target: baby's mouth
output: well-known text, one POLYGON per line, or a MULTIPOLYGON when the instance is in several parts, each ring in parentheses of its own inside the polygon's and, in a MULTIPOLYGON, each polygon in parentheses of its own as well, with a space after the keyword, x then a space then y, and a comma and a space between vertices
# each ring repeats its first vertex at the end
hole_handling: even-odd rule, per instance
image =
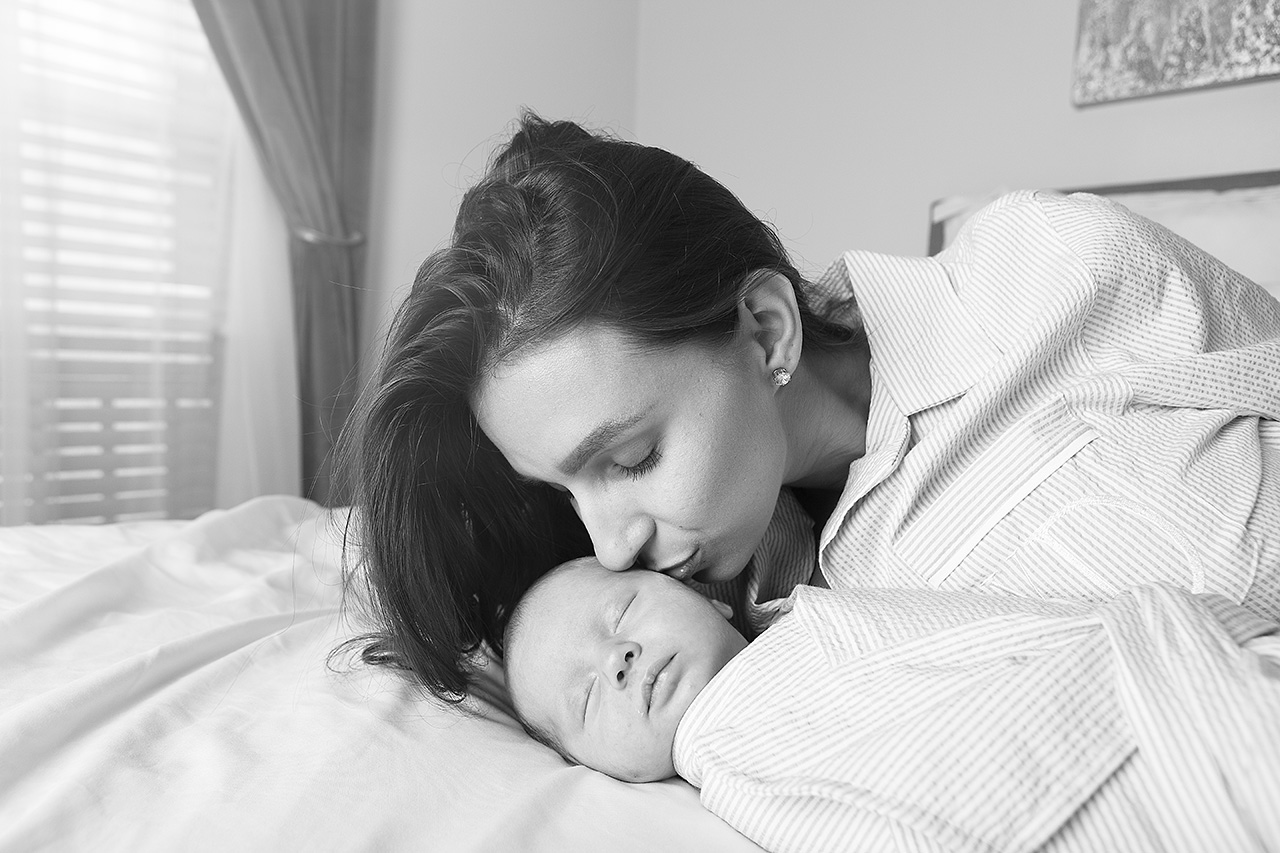
POLYGON ((664 673, 667 667, 675 655, 673 654, 650 669, 646 674, 641 687, 646 717, 650 712, 652 707, 654 690, 657 681, 664 673))

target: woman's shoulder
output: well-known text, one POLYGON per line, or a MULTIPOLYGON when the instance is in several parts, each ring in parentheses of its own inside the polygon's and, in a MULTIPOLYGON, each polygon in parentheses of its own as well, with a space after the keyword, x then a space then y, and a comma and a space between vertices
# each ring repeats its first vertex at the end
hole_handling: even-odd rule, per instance
POLYGON ((1065 242, 1078 243, 1086 240, 1109 239, 1138 225, 1142 220, 1123 206, 1107 198, 1087 193, 1064 194, 1053 190, 1040 189, 1011 191, 998 196, 974 213, 965 224, 956 242, 978 239, 999 239, 1013 232, 1028 235, 1050 232, 1065 242))
POLYGON ((1164 259, 1187 254, 1186 242, 1113 200, 1088 193, 1065 194, 1049 190, 1020 190, 1001 195, 972 215, 961 228, 952 243, 937 258, 943 261, 954 261, 984 269, 992 266, 1064 270, 1067 266, 1080 268, 1088 278, 1114 276, 1122 271, 1167 265, 1164 259))
POLYGON ((1110 252, 1118 248, 1150 250, 1161 246, 1161 228, 1154 223, 1130 210, 1121 203, 1099 195, 1083 192, 1066 194, 1050 190, 1011 192, 992 203, 989 217, 1005 227, 1016 227, 1020 217, 1033 218, 1048 228, 1058 240, 1082 257, 1098 252, 1110 252))

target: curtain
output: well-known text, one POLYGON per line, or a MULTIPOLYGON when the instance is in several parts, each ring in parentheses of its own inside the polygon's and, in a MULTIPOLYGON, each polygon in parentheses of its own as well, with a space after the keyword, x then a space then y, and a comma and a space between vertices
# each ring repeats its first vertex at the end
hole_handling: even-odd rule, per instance
POLYGON ((0 3, 0 393, 0 521, 7 524, 65 521, 89 522, 194 516, 214 506, 218 460, 215 452, 221 393, 228 187, 235 110, 187 0, 122 4, 88 0, 18 0, 0 3))
MULTIPOLYGON (((236 118, 226 254, 221 370, 222 381, 217 452, 216 507, 229 508, 256 496, 274 494, 301 495, 300 424, 296 407, 287 403, 298 399, 296 348, 293 334, 287 225, 243 123, 236 118)), ((228 92, 229 113, 238 113, 228 92)))
POLYGON ((302 440, 303 494, 328 505, 343 502, 333 478, 332 447, 352 407, 356 391, 360 294, 362 285, 370 171, 376 0, 192 0, 290 227, 290 254, 302 440))

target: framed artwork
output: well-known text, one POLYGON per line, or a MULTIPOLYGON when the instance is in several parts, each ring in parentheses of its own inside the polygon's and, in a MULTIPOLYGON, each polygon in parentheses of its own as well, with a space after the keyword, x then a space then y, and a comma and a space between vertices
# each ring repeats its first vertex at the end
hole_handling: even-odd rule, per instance
POLYGON ((1078 106, 1276 76, 1280 76, 1280 0, 1080 0, 1077 44, 1073 84, 1073 101, 1078 106))

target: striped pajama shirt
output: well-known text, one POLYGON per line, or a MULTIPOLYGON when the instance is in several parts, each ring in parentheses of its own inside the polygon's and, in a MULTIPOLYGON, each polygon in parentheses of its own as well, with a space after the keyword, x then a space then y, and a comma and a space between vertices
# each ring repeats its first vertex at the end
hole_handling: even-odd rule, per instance
MULTIPOLYGON (((873 383, 865 456, 852 463, 842 497, 820 536, 820 568, 831 587, 930 588, 1098 601, 1135 584, 1166 580, 1196 592, 1215 591, 1274 619, 1280 616, 1280 307, 1266 292, 1170 232, 1101 197, 1021 192, 1004 196, 974 215, 949 248, 935 258, 902 258, 850 251, 816 282, 815 308, 841 320, 858 313, 868 333, 873 383)), ((735 626, 750 638, 768 626, 781 599, 813 574, 812 522, 786 488, 756 555, 736 580, 694 588, 733 605, 735 626)))
POLYGON ((702 803, 760 846, 777 851, 1193 851, 1280 850, 1280 628, 1216 594, 1195 595, 1171 585, 1146 585, 1096 604, 928 590, 828 590, 798 586, 774 625, 725 667, 691 704, 676 733, 674 755, 676 771, 701 789, 702 803))
POLYGON ((677 733, 675 761, 710 809, 766 848, 780 850, 1119 850, 1280 851, 1280 637, 1273 633, 1280 605, 1280 306, 1260 288, 1166 230, 1101 197, 1014 192, 977 213, 943 254, 922 260, 851 251, 818 280, 816 308, 834 317, 861 317, 871 349, 872 394, 865 455, 851 464, 842 496, 819 536, 817 560, 832 591, 801 587, 813 565, 811 525, 785 488, 761 548, 736 583, 703 589, 735 604, 737 625, 752 636, 792 609, 724 669, 692 704, 677 733))
POLYGON ((1280 617, 1280 305, 1263 290, 1172 233, 1099 196, 1020 192, 1002 197, 972 217, 952 245, 934 258, 904 258, 850 251, 817 282, 818 309, 837 317, 856 309, 867 331, 871 353, 872 392, 865 455, 851 464, 843 495, 819 538, 820 569, 833 588, 882 587, 981 591, 998 594, 1102 600, 1134 584, 1165 580, 1195 592, 1217 592, 1270 618, 1280 617))

